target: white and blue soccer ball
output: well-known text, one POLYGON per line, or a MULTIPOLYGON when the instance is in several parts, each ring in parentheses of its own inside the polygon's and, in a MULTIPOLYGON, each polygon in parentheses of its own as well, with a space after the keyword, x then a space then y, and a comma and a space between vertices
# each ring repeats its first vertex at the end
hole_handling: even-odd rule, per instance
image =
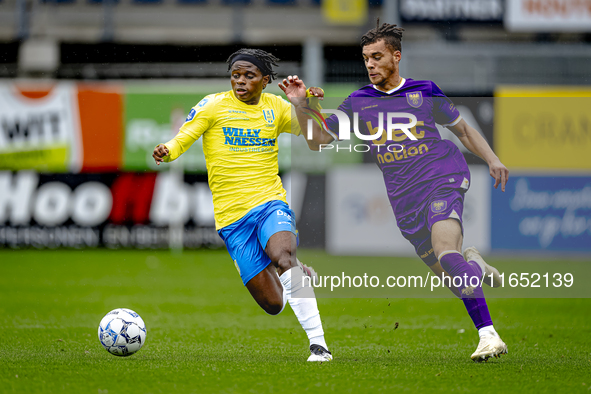
POLYGON ((132 310, 123 308, 118 308, 107 313, 100 323, 98 329, 98 334, 99 340, 105 349, 110 353, 117 356, 129 356, 139 351, 145 342, 147 330, 144 322, 140 316, 132 310))

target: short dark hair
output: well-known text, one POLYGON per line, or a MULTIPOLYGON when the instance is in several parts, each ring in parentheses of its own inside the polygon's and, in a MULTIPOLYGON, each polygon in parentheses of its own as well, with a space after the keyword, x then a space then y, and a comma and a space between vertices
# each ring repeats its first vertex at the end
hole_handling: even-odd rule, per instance
POLYGON ((375 28, 370 30, 362 36, 361 41, 361 46, 363 47, 367 45, 375 43, 383 39, 387 45, 391 47, 395 51, 401 51, 401 44, 402 36, 404 29, 399 27, 395 24, 389 24, 385 23, 379 26, 379 19, 378 21, 378 26, 375 28))
POLYGON ((265 75, 269 75, 272 81, 277 77, 277 73, 273 70, 273 66, 278 66, 279 59, 273 55, 265 51, 259 49, 243 48, 235 52, 227 59, 228 67, 228 71, 230 71, 234 58, 239 55, 249 55, 254 57, 261 62, 266 70, 261 69, 260 71, 265 75))

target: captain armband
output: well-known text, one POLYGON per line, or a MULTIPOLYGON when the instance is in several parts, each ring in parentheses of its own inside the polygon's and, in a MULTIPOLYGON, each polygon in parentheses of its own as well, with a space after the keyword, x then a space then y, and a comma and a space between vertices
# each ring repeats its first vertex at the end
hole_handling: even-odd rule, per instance
MULTIPOLYGON (((321 108, 319 97, 314 96, 311 92, 309 87, 306 91, 307 104, 312 113, 309 113, 314 119, 321 127, 325 131, 336 141, 339 141, 338 135, 329 130, 326 124, 325 118, 328 118, 327 114, 321 114, 322 106, 321 108)), ((321 88, 316 88, 322 90, 322 94, 325 91, 321 88)))

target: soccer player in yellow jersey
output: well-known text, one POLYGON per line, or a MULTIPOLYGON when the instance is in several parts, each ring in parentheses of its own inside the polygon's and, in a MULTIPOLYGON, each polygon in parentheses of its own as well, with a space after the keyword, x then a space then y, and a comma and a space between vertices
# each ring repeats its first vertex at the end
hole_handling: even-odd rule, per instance
MULTIPOLYGON (((286 194, 278 174, 278 152, 277 137, 282 133, 301 134, 299 126, 291 124, 291 103, 278 96, 262 92, 276 76, 272 66, 277 66, 278 59, 265 51, 254 49, 241 49, 228 58, 232 90, 207 96, 193 108, 174 139, 155 148, 153 156, 157 163, 174 161, 201 136, 207 165, 208 179, 213 198, 216 228, 237 268, 244 284, 258 304, 269 314, 278 315, 288 301, 309 339, 311 354, 307 361, 328 361, 333 358, 326 344, 317 304, 312 287, 302 285, 303 275, 313 276, 315 272, 297 261, 295 215, 286 203, 286 194)), ((292 101, 306 96, 306 86, 296 77, 290 77, 280 86, 292 101)), ((313 139, 307 141, 310 148, 317 151, 316 133, 313 139)))

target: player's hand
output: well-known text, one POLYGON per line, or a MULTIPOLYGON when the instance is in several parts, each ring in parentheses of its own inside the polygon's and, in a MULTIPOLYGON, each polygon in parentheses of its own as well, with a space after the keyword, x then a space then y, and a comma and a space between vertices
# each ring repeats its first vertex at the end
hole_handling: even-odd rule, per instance
POLYGON ((169 155, 169 151, 167 147, 163 144, 159 144, 154 150, 153 155, 152 155, 157 165, 161 165, 159 164, 164 161, 164 157, 169 155))
POLYGON ((324 96, 324 92, 322 88, 316 87, 310 87, 308 90, 310 94, 314 97, 316 97, 320 100, 323 100, 324 96))
POLYGON ((497 189, 500 183, 503 192, 505 192, 505 187, 507 182, 509 178, 509 170, 496 158, 494 161, 489 164, 489 168, 490 174, 495 180, 494 188, 497 189))
POLYGON ((303 81, 296 75, 292 76, 289 76, 281 81, 278 85, 292 103, 293 104, 298 104, 306 98, 306 91, 307 89, 303 81))

